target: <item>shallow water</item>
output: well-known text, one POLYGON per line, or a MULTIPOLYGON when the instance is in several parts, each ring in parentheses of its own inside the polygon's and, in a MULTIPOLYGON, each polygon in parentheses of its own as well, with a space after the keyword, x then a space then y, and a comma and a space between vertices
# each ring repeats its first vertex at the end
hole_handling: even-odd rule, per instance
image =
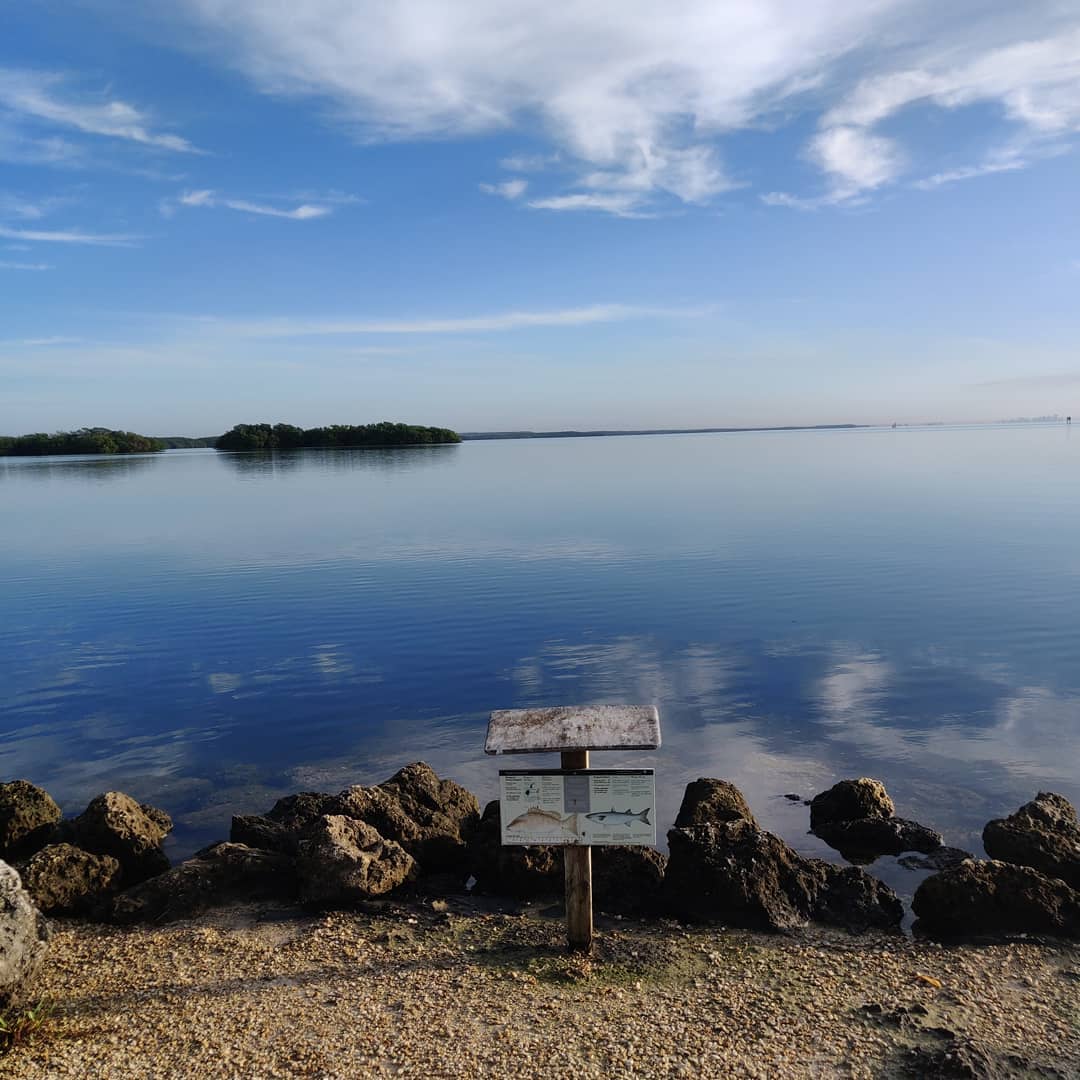
MULTIPOLYGON (((226 834, 230 813, 264 811, 283 792, 382 780, 400 765, 420 757, 487 798, 496 794, 498 763, 481 753, 487 713, 493 708, 592 701, 656 702, 661 712, 665 746, 655 755, 594 755, 595 765, 656 765, 660 834, 673 817, 686 780, 700 775, 725 776, 744 790, 760 820, 806 852, 838 857, 807 832, 807 809, 784 794, 812 795, 843 776, 871 774, 885 780, 900 813, 944 830, 947 842, 978 852, 981 824, 1048 788, 1080 802, 1080 435, 1057 425, 729 434, 487 442, 387 451, 307 451, 273 455, 181 451, 136 458, 1 459, 0 776, 25 776, 47 787, 71 813, 104 788, 121 788, 174 813, 174 856, 226 834)), ((884 859, 877 869, 906 893, 918 878, 884 859)))

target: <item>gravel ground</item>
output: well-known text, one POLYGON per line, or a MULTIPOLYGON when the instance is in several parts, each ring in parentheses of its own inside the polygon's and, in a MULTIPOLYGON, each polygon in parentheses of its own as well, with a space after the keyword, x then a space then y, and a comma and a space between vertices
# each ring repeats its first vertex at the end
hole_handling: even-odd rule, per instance
POLYGON ((701 1077, 1080 1076, 1080 947, 1033 941, 945 948, 898 937, 854 937, 814 930, 790 938, 628 921, 604 921, 593 959, 572 959, 562 951, 563 929, 553 911, 486 912, 462 903, 437 902, 316 916, 274 907, 232 907, 190 922, 123 930, 71 922, 58 925, 45 987, 57 1008, 46 1028, 0 1060, 0 1073, 26 1078, 89 1078, 454 1077, 701 1077))

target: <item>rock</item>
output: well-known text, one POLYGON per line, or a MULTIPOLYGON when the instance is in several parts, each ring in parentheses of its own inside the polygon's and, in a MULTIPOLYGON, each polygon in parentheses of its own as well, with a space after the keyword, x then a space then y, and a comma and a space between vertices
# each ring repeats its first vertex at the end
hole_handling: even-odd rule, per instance
POLYGON ((597 846, 592 849, 592 859, 594 906, 604 912, 638 916, 655 913, 659 909, 661 892, 667 860, 666 856, 652 848, 633 846, 597 846))
POLYGON ((677 828, 721 822, 744 820, 756 826, 756 822, 748 804, 740 791, 728 781, 709 778, 700 778, 687 785, 675 823, 677 828))
POLYGON ((419 860, 423 869, 435 872, 463 868, 468 838, 479 824, 480 808, 476 796, 450 779, 442 779, 424 762, 416 762, 405 767, 379 786, 380 790, 397 799, 403 812, 416 824, 417 838, 399 842, 419 860))
POLYGON ((479 805, 472 794, 452 780, 442 779, 427 765, 421 762, 408 765, 379 786, 355 785, 336 795, 307 792, 280 799, 265 817, 249 816, 234 818, 231 839, 269 850, 296 852, 312 827, 324 816, 346 816, 372 826, 384 839, 394 841, 417 860, 419 872, 457 876, 462 884, 468 874, 466 843, 479 822, 479 805))
POLYGON ((231 902, 271 899, 295 899, 297 894, 297 878, 294 859, 286 854, 259 850, 238 843, 222 842, 202 850, 190 859, 118 895, 112 903, 111 918, 120 923, 182 918, 190 916, 212 907, 231 902))
POLYGON ((869 863, 882 855, 898 855, 911 850, 927 854, 942 847, 944 842, 942 835, 918 823, 900 818, 872 818, 821 823, 815 828, 814 833, 850 861, 856 863, 869 863))
POLYGON ((172 821, 165 812, 147 805, 141 805, 129 796, 119 792, 107 792, 93 799, 81 816, 70 822, 68 832, 77 846, 95 854, 110 855, 118 860, 123 871, 125 884, 136 884, 168 869, 170 862, 160 846, 172 827, 172 821))
POLYGON ((909 870, 944 870, 957 865, 965 860, 975 858, 971 853, 958 848, 943 846, 927 854, 909 855, 902 856, 897 860, 898 864, 909 870))
POLYGON ((342 815, 325 815, 310 827, 307 837, 300 842, 297 864, 301 899, 310 904, 325 905, 353 902, 383 894, 417 877, 416 861, 395 841, 385 839, 376 829, 362 821, 342 815))
POLYGON ((776 931, 801 926, 813 919, 854 929, 897 927, 903 915, 902 905, 889 888, 854 867, 840 868, 823 861, 801 857, 779 838, 743 820, 681 829, 672 829, 668 834, 670 855, 663 887, 664 905, 669 912, 691 921, 721 922, 740 927, 776 931))
POLYGON ((564 890, 563 862, 560 849, 553 846, 505 846, 501 845, 500 805, 498 800, 492 800, 485 808, 479 825, 470 838, 467 855, 469 868, 476 881, 475 890, 481 893, 511 896, 520 899, 562 894, 564 890))
POLYGON ((852 780, 842 780, 826 791, 814 797, 810 804, 811 830, 817 833, 819 826, 839 822, 846 822, 869 818, 888 818, 893 816, 895 807, 884 786, 880 781, 868 778, 860 778, 852 780))
POLYGON ((1049 933, 1064 936, 1080 936, 1080 893, 1059 879, 1050 878, 1034 869, 1005 862, 967 860, 957 866, 929 877, 921 883, 913 898, 912 907, 919 920, 918 930, 936 936, 978 936, 1008 933, 1049 933))
POLYGON ((968 1080, 1009 1080, 1016 1077, 1033 1075, 1054 1076, 1057 1071, 1047 1072, 1022 1055, 1000 1053, 983 1042, 964 1036, 949 1034, 941 1044, 912 1047, 907 1054, 908 1075, 921 1078, 968 1080))
POLYGON ((340 813, 340 807, 337 796, 323 793, 303 792, 279 799, 265 817, 290 833, 299 833, 313 824, 323 815, 340 813))
POLYGON ((33 903, 28 893, 22 886, 19 874, 8 864, 0 861, 0 1011, 23 1004, 32 998, 38 973, 47 953, 49 936, 48 924, 33 903))
POLYGON ((47 792, 24 779, 0 784, 0 858, 14 860, 27 858, 50 842, 54 831, 62 816, 60 808, 47 792))
POLYGON ((1076 810, 1068 800, 1058 794, 1043 792, 1009 817, 988 822, 983 831, 983 843, 988 855, 993 859, 1031 867, 1051 877, 1059 878, 1076 889, 1080 889, 1080 827, 1076 810))
POLYGON ((111 897, 119 885, 121 875, 120 862, 112 856, 92 854, 66 843, 49 845, 37 853, 21 869, 22 883, 39 910, 51 915, 93 914, 111 897))
POLYGON ((241 815, 232 817, 230 832, 230 842, 268 851, 296 854, 299 834, 292 832, 283 825, 265 816, 255 815, 241 815))

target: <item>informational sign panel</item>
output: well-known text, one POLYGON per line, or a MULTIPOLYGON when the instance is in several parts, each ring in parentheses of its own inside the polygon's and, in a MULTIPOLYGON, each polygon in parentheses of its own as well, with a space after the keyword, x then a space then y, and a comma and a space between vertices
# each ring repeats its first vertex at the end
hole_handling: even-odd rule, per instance
POLYGON ((506 845, 655 845, 655 785, 653 769, 634 770, 500 770, 500 803, 502 843, 506 845))

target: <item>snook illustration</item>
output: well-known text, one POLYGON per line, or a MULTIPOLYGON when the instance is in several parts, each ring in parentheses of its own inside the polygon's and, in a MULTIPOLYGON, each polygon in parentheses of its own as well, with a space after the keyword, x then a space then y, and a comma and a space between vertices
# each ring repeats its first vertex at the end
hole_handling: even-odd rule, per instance
POLYGON ((533 807, 517 817, 506 826, 507 830, 511 830, 522 833, 551 833, 554 829, 574 836, 577 832, 577 814, 572 814, 564 816, 554 811, 544 810, 538 807, 533 807))
POLYGON ((634 822, 640 822, 647 825, 651 824, 648 817, 651 807, 635 812, 629 809, 625 811, 617 811, 613 808, 606 812, 596 812, 585 814, 586 819, 599 824, 608 824, 613 825, 622 824, 631 829, 634 822))

